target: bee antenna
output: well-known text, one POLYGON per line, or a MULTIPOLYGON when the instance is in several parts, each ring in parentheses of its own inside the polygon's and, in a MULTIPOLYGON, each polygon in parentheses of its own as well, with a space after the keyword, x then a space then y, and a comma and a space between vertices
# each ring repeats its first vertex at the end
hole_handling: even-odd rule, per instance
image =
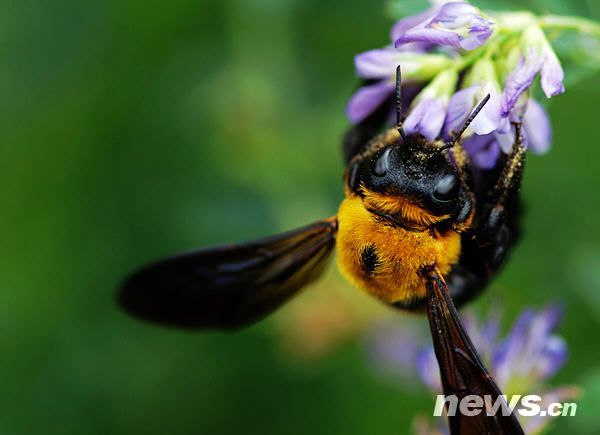
POLYGON ((396 127, 402 138, 404 143, 407 143, 407 137, 405 132, 402 126, 401 114, 402 108, 402 103, 401 80, 401 67, 399 64, 396 69, 396 127))
POLYGON ((468 118, 465 121, 462 126, 457 133, 452 136, 454 137, 439 149, 439 153, 447 149, 452 148, 472 122, 479 113, 483 108, 490 98, 490 94, 487 94, 483 99, 472 112, 468 118))

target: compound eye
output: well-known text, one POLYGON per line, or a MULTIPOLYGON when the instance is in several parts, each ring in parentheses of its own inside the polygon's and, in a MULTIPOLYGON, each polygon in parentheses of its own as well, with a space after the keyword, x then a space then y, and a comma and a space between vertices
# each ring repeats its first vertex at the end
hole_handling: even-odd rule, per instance
POLYGON ((455 199, 457 196, 459 188, 459 184, 456 175, 452 174, 448 174, 441 178, 438 182, 433 194, 436 199, 440 201, 449 201, 455 199))
POLYGON ((382 177, 386 175, 389 169, 390 165, 390 155, 392 150, 390 146, 379 156, 375 163, 373 170, 374 174, 379 177, 382 177))
POLYGON ((360 179, 358 171, 359 171, 359 165, 355 162, 350 169, 348 175, 348 185, 351 190, 354 191, 358 189, 360 183, 360 179))

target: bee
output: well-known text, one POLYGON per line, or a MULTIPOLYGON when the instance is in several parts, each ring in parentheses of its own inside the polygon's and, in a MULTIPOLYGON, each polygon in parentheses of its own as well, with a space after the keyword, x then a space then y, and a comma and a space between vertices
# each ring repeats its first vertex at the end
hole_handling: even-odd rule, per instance
MULTIPOLYGON (((292 231, 255 241, 221 246, 184 253, 150 264, 125 279, 118 295, 119 304, 132 315, 153 322, 178 328, 234 330, 253 323, 268 315, 320 276, 335 249, 341 273, 354 285, 392 307, 427 314, 445 395, 455 395, 460 399, 470 394, 489 395, 494 401, 502 394, 481 361, 462 324, 455 307, 466 303, 483 290, 505 260, 519 233, 518 194, 524 167, 525 151, 520 122, 514 122, 515 140, 511 153, 498 162, 494 170, 474 175, 460 138, 490 97, 483 99, 449 142, 428 141, 419 134, 406 135, 402 126, 401 74, 398 66, 396 77, 396 126, 379 134, 385 124, 388 111, 385 105, 347 133, 343 145, 347 163, 345 175, 345 196, 335 216, 292 231)), ((523 434, 514 414, 492 415, 483 412, 476 416, 449 416, 451 434, 523 434)))

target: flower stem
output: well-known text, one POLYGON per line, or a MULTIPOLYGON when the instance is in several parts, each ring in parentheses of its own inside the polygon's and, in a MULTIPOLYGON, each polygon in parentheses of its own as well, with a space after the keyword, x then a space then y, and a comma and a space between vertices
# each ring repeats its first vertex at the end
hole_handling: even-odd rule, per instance
POLYGON ((590 35, 595 37, 600 38, 600 24, 594 21, 583 18, 575 17, 567 17, 552 15, 547 15, 539 18, 539 24, 543 29, 569 30, 573 30, 590 35))

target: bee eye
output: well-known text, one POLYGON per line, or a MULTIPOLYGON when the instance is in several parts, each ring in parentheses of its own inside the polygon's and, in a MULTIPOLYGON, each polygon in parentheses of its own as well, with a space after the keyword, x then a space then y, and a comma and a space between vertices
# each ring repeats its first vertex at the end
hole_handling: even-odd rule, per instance
POLYGON ((352 191, 355 191, 358 187, 360 182, 359 173, 358 175, 359 165, 355 162, 350 169, 348 175, 348 185, 352 191))
POLYGON ((436 199, 440 201, 449 201, 455 199, 458 193, 459 185, 457 177, 453 174, 448 174, 441 178, 438 182, 433 194, 436 199))
POLYGON ((373 170, 374 174, 379 177, 382 177, 386 175, 389 169, 390 165, 390 154, 392 150, 391 147, 385 150, 378 158, 375 163, 373 170))

